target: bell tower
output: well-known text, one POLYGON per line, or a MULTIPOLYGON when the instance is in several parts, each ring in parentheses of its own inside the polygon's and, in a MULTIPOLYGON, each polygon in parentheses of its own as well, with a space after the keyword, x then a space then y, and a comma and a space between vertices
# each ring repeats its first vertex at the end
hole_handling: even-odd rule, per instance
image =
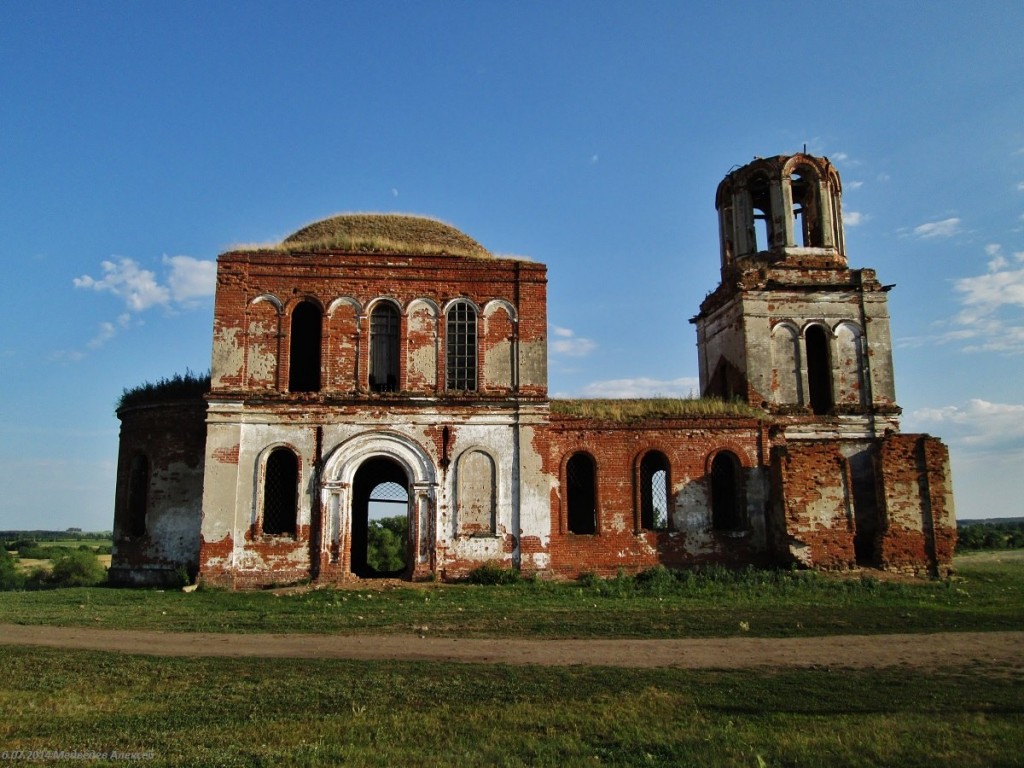
POLYGON ((887 429, 898 430, 887 306, 887 287, 880 284, 872 269, 849 269, 845 249, 839 175, 827 158, 801 154, 758 159, 727 174, 716 193, 720 240, 721 283, 703 302, 692 322, 697 326, 701 394, 741 400, 780 416, 813 417, 789 420, 787 435, 874 437, 887 429))

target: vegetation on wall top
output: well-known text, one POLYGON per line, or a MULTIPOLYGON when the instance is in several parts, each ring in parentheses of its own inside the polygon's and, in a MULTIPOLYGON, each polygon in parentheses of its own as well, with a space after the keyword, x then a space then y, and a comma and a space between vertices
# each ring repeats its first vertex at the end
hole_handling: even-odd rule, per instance
POLYGON ((427 217, 404 214, 353 213, 338 215, 310 224, 284 239, 280 244, 263 246, 242 246, 238 250, 284 251, 288 253, 333 250, 394 253, 421 255, 447 255, 489 259, 494 257, 480 243, 449 224, 427 217))
POLYGON ((727 401, 715 398, 652 398, 648 399, 579 399, 551 400, 550 411, 555 415, 621 422, 629 422, 650 419, 662 419, 704 417, 740 417, 766 419, 766 413, 740 401, 727 401))
POLYGON ((190 399, 200 400, 210 389, 211 378, 209 372, 197 374, 187 369, 185 374, 175 374, 169 378, 162 378, 155 382, 147 382, 131 388, 124 389, 116 404, 117 410, 127 407, 190 399))

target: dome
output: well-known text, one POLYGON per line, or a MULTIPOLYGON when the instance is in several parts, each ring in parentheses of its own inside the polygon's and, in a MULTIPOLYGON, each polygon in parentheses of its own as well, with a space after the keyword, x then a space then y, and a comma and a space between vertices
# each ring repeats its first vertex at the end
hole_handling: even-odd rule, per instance
POLYGON ((448 255, 478 258, 493 258, 491 254, 475 240, 452 226, 432 218, 401 214, 353 213, 337 215, 314 223, 300 229, 283 240, 281 246, 289 250, 326 250, 335 249, 365 252, 380 252, 425 255, 448 255))

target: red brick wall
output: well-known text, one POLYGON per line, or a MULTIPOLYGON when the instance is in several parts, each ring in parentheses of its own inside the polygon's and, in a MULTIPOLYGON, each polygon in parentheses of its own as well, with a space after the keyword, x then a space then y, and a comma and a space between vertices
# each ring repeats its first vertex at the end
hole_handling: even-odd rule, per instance
MULTIPOLYGON (((553 572, 569 578, 588 571, 611 576, 621 568, 631 572, 657 565, 682 566, 708 562, 740 563, 764 561, 764 548, 753 529, 738 533, 713 531, 706 501, 711 461, 717 451, 730 450, 738 457, 748 478, 748 486, 761 482, 757 478, 764 437, 760 423, 753 419, 719 419, 659 420, 627 424, 553 416, 550 430, 541 437, 547 441, 548 468, 559 480, 552 496, 550 554, 553 572), (597 534, 579 535, 568 532, 564 494, 566 461, 576 451, 583 451, 595 458, 597 475, 597 534), (678 520, 674 529, 663 531, 640 530, 638 472, 641 457, 649 450, 661 451, 669 461, 669 514, 678 520)), ((748 487, 748 503, 756 505, 759 495, 756 488, 748 487)))
MULTIPOLYGON (((448 256, 410 256, 324 252, 297 254, 262 252, 231 252, 219 256, 215 320, 215 360, 218 344, 237 344, 244 351, 245 371, 237 371, 228 363, 223 376, 215 363, 213 389, 216 394, 237 391, 244 381, 246 389, 287 389, 289 361, 288 343, 291 313, 298 302, 309 299, 325 309, 321 377, 325 393, 346 393, 367 388, 369 335, 366 318, 357 334, 354 310, 335 300, 344 298, 358 304, 364 314, 371 301, 386 297, 402 308, 402 360, 407 361, 410 344, 438 344, 438 388, 443 386, 444 341, 445 325, 443 316, 437 326, 439 338, 409 337, 405 309, 416 299, 427 299, 442 309, 451 299, 466 298, 483 308, 492 299, 503 299, 516 309, 519 320, 516 331, 520 345, 543 344, 546 339, 546 267, 536 263, 502 259, 478 259, 448 256), (273 301, 251 302, 261 296, 274 296, 282 306, 279 330, 273 301), (260 361, 269 354, 279 361, 273 373, 260 361)), ((535 396, 546 395, 546 376, 527 375, 520 394, 535 396)), ((434 387, 419 379, 406 380, 409 365, 402 364, 403 388, 431 395, 434 387)), ((485 358, 498 336, 509 337, 512 329, 498 324, 480 346, 480 355, 485 358)), ((226 346, 221 354, 225 360, 229 357, 226 346)), ((491 383, 490 390, 503 390, 491 383)))
POLYGON ((953 551, 956 543, 956 528, 952 499, 948 451, 938 438, 917 434, 895 434, 882 439, 880 450, 880 482, 884 504, 885 528, 881 543, 881 563, 886 569, 929 573, 942 576, 951 572, 953 551))

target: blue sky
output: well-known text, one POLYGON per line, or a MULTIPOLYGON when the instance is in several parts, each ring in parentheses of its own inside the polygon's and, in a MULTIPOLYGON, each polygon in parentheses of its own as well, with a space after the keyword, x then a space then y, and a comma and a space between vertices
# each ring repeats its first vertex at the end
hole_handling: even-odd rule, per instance
POLYGON ((549 268, 550 390, 553 396, 687 394, 696 389, 697 359, 691 317, 719 277, 714 188, 731 168, 759 156, 807 151, 830 156, 842 175, 850 265, 876 268, 889 293, 898 391, 905 430, 940 434, 952 449, 958 510, 962 517, 1024 515, 1024 54, 1024 5, 1018 2, 928 3, 450 2, 13 2, 0 4, 0 256, 8 269, 0 291, 10 329, 1 342, 0 528, 111 528, 118 424, 113 406, 123 387, 210 365, 213 259, 231 244, 276 241, 308 222, 342 211, 397 211, 435 216, 464 230, 492 251, 544 261, 549 268))

